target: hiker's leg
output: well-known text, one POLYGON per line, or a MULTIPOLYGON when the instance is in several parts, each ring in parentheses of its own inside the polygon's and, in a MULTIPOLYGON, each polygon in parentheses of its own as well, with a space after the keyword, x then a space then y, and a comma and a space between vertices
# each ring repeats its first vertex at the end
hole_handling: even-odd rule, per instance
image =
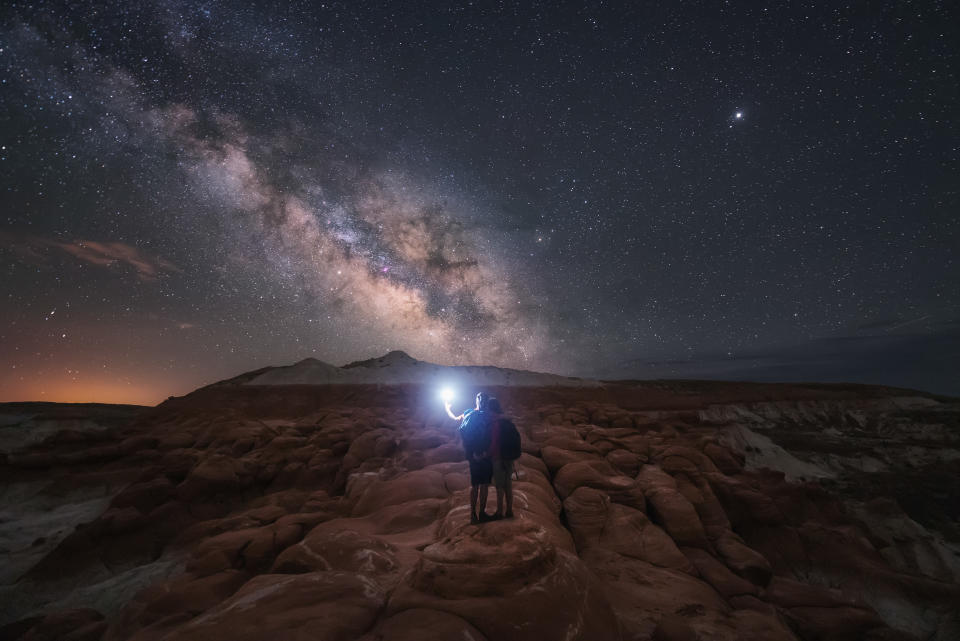
POLYGON ((477 509, 479 486, 477 485, 471 485, 470 498, 471 516, 477 516, 477 509))
POLYGON ((477 515, 485 514, 486 503, 487 501, 489 484, 484 484, 479 487, 479 496, 477 504, 478 510, 477 515))
POLYGON ((503 512, 503 493, 502 470, 502 463, 498 461, 493 461, 493 472, 492 479, 496 493, 496 508, 495 515, 498 517, 502 516, 503 512))
POLYGON ((513 516, 513 483, 512 485, 513 464, 511 463, 507 470, 505 487, 506 501, 506 514, 513 516))

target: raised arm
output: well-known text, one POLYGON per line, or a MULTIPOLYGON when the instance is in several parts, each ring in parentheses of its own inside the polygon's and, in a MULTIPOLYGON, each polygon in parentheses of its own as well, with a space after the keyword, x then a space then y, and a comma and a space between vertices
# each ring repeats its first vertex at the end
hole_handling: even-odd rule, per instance
POLYGON ((459 421, 465 418, 463 414, 458 415, 454 415, 451 410, 451 406, 450 402, 445 402, 445 408, 446 412, 451 419, 459 421))

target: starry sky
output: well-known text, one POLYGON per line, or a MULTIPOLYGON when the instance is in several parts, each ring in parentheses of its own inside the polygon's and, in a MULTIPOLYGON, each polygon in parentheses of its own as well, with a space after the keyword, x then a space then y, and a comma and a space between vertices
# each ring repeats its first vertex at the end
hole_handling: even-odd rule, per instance
POLYGON ((0 399, 153 403, 243 371, 315 357, 338 365, 400 349, 419 359, 445 364, 484 364, 603 378, 699 378, 874 382, 960 395, 960 234, 958 186, 958 6, 949 2, 470 2, 159 2, 6 2, 0 12, 0 399))

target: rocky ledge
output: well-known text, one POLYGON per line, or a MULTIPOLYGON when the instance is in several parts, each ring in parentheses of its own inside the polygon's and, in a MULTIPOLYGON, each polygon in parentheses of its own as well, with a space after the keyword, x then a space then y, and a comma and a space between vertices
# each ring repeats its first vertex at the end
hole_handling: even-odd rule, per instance
POLYGON ((470 525, 467 471, 452 423, 443 417, 430 389, 414 385, 220 385, 147 409, 130 408, 100 429, 67 425, 38 439, 9 439, 0 472, 4 508, 0 528, 0 638, 98 640, 318 638, 327 640, 724 639, 959 639, 960 567, 957 503, 960 406, 948 399, 884 388, 706 383, 623 383, 581 388, 494 388, 525 437, 516 488, 515 519, 470 525))

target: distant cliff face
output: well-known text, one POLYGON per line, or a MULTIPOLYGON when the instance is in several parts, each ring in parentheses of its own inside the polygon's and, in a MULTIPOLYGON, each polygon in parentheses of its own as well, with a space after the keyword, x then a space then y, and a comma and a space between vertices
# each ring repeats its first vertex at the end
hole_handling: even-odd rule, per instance
MULTIPOLYGON (((622 383, 587 386, 482 386, 502 401, 524 436, 514 519, 470 526, 468 503, 469 479, 454 424, 443 415, 432 384, 269 384, 252 382, 276 370, 263 370, 145 410, 133 409, 94 430, 87 422, 58 429, 21 408, 7 412, 0 430, 29 421, 45 425, 44 440, 8 439, 1 472, 4 519, 0 521, 1 638, 152 639, 575 639, 960 639, 960 544, 957 488, 960 484, 960 404, 884 388, 683 382, 622 383)), ((397 356, 333 369, 343 371, 422 367, 397 356)), ((308 361, 292 367, 321 372, 333 366, 308 361)))

